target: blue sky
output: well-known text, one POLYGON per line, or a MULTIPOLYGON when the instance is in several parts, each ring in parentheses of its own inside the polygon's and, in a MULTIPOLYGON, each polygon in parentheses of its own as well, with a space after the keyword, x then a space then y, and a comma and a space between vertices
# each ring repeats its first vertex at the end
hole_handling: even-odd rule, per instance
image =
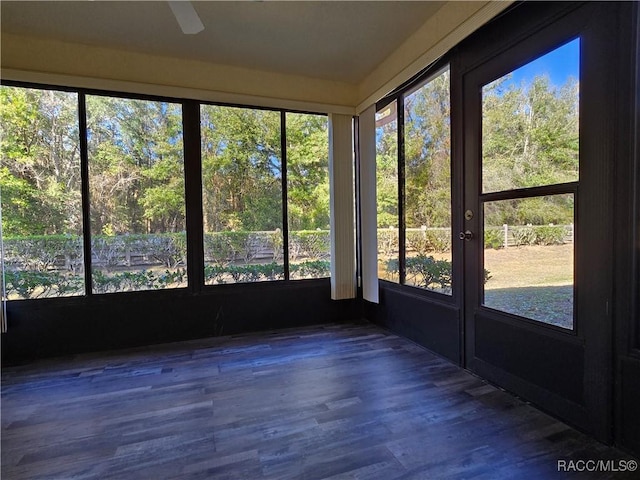
POLYGON ((557 86, 563 85, 570 75, 579 80, 579 62, 580 40, 577 38, 545 55, 521 67, 513 72, 511 81, 518 85, 525 79, 529 81, 536 75, 546 74, 551 78, 551 83, 557 86))

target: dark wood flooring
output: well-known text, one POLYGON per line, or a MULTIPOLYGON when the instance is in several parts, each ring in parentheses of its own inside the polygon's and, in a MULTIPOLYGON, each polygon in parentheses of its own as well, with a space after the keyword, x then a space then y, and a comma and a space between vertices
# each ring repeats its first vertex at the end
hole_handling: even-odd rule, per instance
MULTIPOLYGON (((2 370, 2 479, 8 479, 367 479, 532 479, 567 478, 567 474, 557 472, 557 460, 630 460, 628 455, 603 445, 405 339, 368 324, 329 325, 231 337, 225 337, 43 361, 2 370)), ((584 472, 574 478, 639 478, 636 474, 584 472)))

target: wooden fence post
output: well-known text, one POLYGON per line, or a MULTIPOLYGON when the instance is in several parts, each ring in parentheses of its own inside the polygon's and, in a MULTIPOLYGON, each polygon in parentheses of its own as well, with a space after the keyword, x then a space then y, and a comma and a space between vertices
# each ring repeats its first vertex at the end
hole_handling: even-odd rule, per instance
POLYGON ((571 242, 573 245, 574 241, 574 236, 575 234, 574 229, 574 225, 572 222, 570 225, 570 232, 571 242))
POLYGON ((503 224, 504 238, 504 248, 507 248, 508 246, 508 226, 507 224, 503 224))

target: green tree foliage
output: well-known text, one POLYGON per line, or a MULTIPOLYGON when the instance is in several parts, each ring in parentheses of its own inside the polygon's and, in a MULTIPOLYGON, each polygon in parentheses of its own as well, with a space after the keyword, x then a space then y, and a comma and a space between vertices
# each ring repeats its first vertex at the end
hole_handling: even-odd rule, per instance
POLYGON ((3 230, 4 235, 78 234, 82 231, 77 98, 75 94, 57 91, 27 89, 2 86, 0 90, 0 123, 2 127, 1 148, 0 185, 2 192, 3 230))
MULTIPOLYGON (((91 214, 92 232, 98 234, 179 232, 185 230, 184 171, 181 107, 177 104, 89 95, 87 99, 91 214)), ((1 156, 0 174, 4 235, 80 235, 82 231, 78 108, 76 93, 1 86, 0 90, 1 156)), ((571 78, 562 86, 553 85, 547 77, 540 76, 527 83, 515 84, 506 77, 483 88, 483 124, 482 167, 484 192, 578 180, 578 82, 571 78)), ((201 106, 204 231, 272 231, 282 227, 282 180, 280 112, 234 107, 201 106)), ((406 217, 408 227, 448 226, 450 211, 450 161, 448 76, 445 72, 405 98, 406 217)), ((288 194, 290 231, 328 228, 327 120, 324 116, 287 114, 288 194)), ((547 199, 537 198, 487 204, 485 216, 488 225, 572 223, 573 198, 570 194, 547 199)), ((381 123, 377 130, 378 198, 378 226, 384 228, 398 226, 397 155, 397 120, 381 123)))
MULTIPOLYGON (((87 99, 87 118, 92 234, 99 235, 159 233, 183 231, 185 227, 184 172, 181 107, 177 104, 89 95, 87 99)), ((0 168, 4 235, 82 234, 79 139, 77 95, 64 92, 2 86, 0 110, 2 129, 2 164, 0 168)), ((282 229, 282 174, 279 112, 242 108, 203 106, 201 115, 204 219, 205 231, 243 230, 252 231, 282 229)), ((289 226, 291 230, 327 229, 329 225, 328 124, 326 115, 287 114, 289 226)))
MULTIPOLYGON (((523 81, 519 86, 509 81, 507 75, 483 88, 483 131, 482 160, 483 190, 487 192, 578 181, 579 153, 579 120, 578 109, 579 87, 576 79, 570 77, 563 86, 552 85, 548 76, 536 76, 528 83, 523 81)), ((484 214, 490 225, 513 224, 573 223, 573 196, 564 195, 551 198, 533 198, 515 202, 495 202, 484 214)))
POLYGON ((395 116, 396 104, 392 103, 376 116, 378 125, 376 129, 376 178, 377 200, 377 223, 379 228, 398 227, 398 122, 395 116))
POLYGON ((529 83, 523 83, 519 86, 507 81, 508 77, 504 77, 484 87, 483 92, 483 191, 494 191, 574 181, 578 179, 578 83, 573 77, 560 87, 553 86, 547 76, 537 76, 529 83))
MULTIPOLYGON (((231 230, 242 231, 271 231, 282 227, 282 164, 280 116, 279 112, 244 108, 213 106, 202 106, 201 112, 204 230, 208 232, 231 230)), ((289 230, 328 228, 329 223, 328 140, 327 117, 318 115, 298 114, 287 113, 286 118, 286 129, 289 230)))
POLYGON ((282 171, 280 145, 280 112, 230 107, 201 106, 201 115, 203 202, 203 219, 205 232, 232 230, 274 230, 282 227, 282 210, 281 179, 282 171))
POLYGON ((330 224, 329 213, 328 138, 328 120, 325 116, 302 114, 288 114, 286 118, 286 124, 288 199, 289 230, 297 230, 328 229, 330 224))
MULTIPOLYGON (((483 191, 488 192, 577 181, 579 156, 579 84, 575 78, 569 78, 562 86, 553 85, 547 76, 537 76, 530 80, 515 84, 506 76, 484 87, 482 93, 482 171, 483 191)), ((405 97, 405 210, 407 227, 445 227, 450 225, 450 130, 449 73, 445 72, 405 97)), ((486 206, 485 218, 488 225, 563 224, 573 223, 573 196, 559 195, 552 198, 530 198, 515 202, 493 202, 486 206)), ((391 121, 377 129, 377 162, 378 228, 397 226, 397 157, 397 121, 391 121)))
POLYGON ((418 228, 424 225, 428 227, 450 227, 451 193, 450 165, 451 159, 449 73, 448 69, 405 98, 405 207, 407 228, 418 228))
MULTIPOLYGON (((447 70, 405 98, 404 149, 405 161, 405 211, 407 226, 411 228, 417 228, 423 225, 431 227, 445 227, 450 225, 450 125, 449 74, 447 70)), ((397 119, 382 124, 377 130, 377 174, 378 228, 398 227, 398 169, 397 119)), ((396 105, 392 104, 392 114, 396 105)))
POLYGON ((87 118, 90 176, 91 220, 93 234, 153 233, 176 232, 185 230, 184 172, 181 107, 177 104, 96 96, 87 96, 87 118))

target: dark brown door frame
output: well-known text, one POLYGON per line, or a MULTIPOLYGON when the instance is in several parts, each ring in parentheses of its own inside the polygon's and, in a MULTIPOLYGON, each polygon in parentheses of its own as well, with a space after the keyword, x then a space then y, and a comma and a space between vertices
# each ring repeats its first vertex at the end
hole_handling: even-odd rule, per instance
MULTIPOLYGON (((540 406, 590 432, 602 441, 611 441, 612 410, 612 272, 613 258, 611 233, 615 124, 615 74, 616 20, 616 7, 611 4, 589 4, 568 9, 567 5, 538 7, 534 4, 521 6, 509 17, 497 21, 479 36, 471 39, 462 50, 462 93, 458 92, 458 104, 464 110, 463 129, 454 129, 464 133, 464 139, 453 140, 465 157, 456 156, 458 165, 464 165, 463 210, 470 209, 476 214, 470 221, 462 220, 461 230, 470 230, 479 235, 482 218, 479 208, 480 182, 479 160, 481 130, 480 89, 482 85, 511 71, 577 36, 581 38, 580 184, 574 192, 580 195, 576 199, 577 238, 580 243, 575 252, 576 267, 575 331, 568 332, 511 318, 480 307, 479 290, 481 283, 481 239, 464 243, 465 292, 463 306, 463 364, 468 368, 532 400, 540 406), (552 372, 538 372, 521 355, 519 368, 499 363, 501 358, 509 362, 509 352, 496 351, 530 338, 541 348, 566 349, 573 362, 566 370, 567 378, 576 375, 580 383, 572 400, 560 390, 554 393, 552 372), (482 350, 493 350, 490 362, 478 356, 478 346, 489 332, 500 332, 496 325, 505 331, 502 347, 498 341, 482 350), (494 330, 486 329, 479 339, 477 327, 478 314, 491 319, 494 330), (529 379, 526 372, 534 372, 529 379)), ((562 361, 562 355, 557 356, 558 363, 562 361)))

